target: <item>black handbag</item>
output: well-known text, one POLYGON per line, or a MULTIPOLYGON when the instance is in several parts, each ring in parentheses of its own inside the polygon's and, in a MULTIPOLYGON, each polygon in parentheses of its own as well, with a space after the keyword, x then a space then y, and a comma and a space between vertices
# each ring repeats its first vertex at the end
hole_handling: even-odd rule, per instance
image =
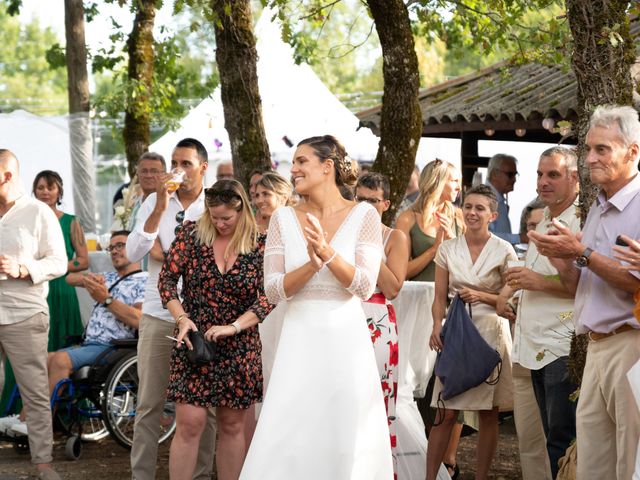
POLYGON ((465 303, 457 293, 448 310, 446 321, 441 332, 441 338, 443 342, 443 349, 437 356, 434 372, 442 384, 441 399, 447 400, 483 383, 494 385, 498 382, 501 370, 502 359, 499 353, 483 339, 465 308, 465 303), (498 370, 496 378, 488 379, 494 370, 498 370))
POLYGON ((195 365, 202 366, 208 365, 215 361, 217 353, 217 344, 206 340, 202 332, 190 330, 188 334, 192 346, 192 350, 187 350, 187 356, 190 362, 195 365))
MULTIPOLYGON (((187 351, 187 359, 193 364, 199 366, 204 366, 209 365, 216 360, 217 352, 217 344, 206 340, 203 333, 198 330, 195 331, 191 330, 187 333, 193 349, 187 351)), ((202 309, 202 297, 200 292, 198 292, 198 301, 197 303, 198 313, 200 313, 202 309)), ((197 269, 198 265, 196 265, 196 280, 199 285, 202 284, 200 277, 200 273, 197 269)), ((195 258, 199 258, 196 254, 195 258)))

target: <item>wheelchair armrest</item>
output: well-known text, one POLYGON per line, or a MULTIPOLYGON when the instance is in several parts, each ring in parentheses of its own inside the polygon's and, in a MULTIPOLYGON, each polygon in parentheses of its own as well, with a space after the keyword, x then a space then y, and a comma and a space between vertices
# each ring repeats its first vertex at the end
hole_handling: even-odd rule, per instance
POLYGON ((119 347, 136 347, 137 345, 138 339, 136 338, 131 338, 129 339, 113 339, 111 342, 112 345, 119 347))

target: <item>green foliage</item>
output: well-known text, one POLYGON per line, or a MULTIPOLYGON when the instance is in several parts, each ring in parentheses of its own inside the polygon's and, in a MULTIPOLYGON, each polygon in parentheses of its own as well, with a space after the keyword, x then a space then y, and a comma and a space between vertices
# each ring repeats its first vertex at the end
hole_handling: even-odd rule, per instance
POLYGON ((47 62, 46 55, 47 47, 59 41, 56 35, 50 28, 41 28, 37 19, 21 26, 18 19, 8 15, 4 8, 0 8, 0 73, 0 110, 5 112, 21 108, 38 114, 63 114, 67 109, 66 71, 64 69, 52 70, 47 62))
POLYGON ((127 108, 151 115, 153 123, 164 129, 174 127, 186 112, 185 99, 202 99, 210 94, 218 83, 218 77, 210 51, 213 38, 213 34, 205 18, 206 9, 196 1, 191 3, 203 9, 197 10, 186 2, 180 1, 174 5, 177 15, 173 31, 164 25, 154 40, 154 74, 149 102, 139 100, 146 98, 148 93, 143 85, 128 78, 127 71, 125 43, 126 38, 120 26, 112 19, 113 32, 110 36, 111 46, 94 55, 92 61, 93 69, 96 74, 96 92, 94 96, 94 104, 98 110, 104 110, 111 118, 116 118, 127 108), (183 28, 185 22, 188 22, 188 28, 183 28))
POLYGON ((45 57, 51 69, 55 69, 67 66, 66 65, 66 59, 65 50, 60 44, 56 42, 45 52, 45 57))

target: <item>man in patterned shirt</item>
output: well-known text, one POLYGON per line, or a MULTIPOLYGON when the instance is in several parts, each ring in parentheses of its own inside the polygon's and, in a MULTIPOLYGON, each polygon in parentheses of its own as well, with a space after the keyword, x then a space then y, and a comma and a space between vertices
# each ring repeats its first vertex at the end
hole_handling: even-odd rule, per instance
MULTIPOLYGON (((112 340, 134 338, 142 315, 141 311, 148 273, 141 271, 139 263, 129 262, 125 250, 128 231, 117 231, 112 233, 110 245, 107 249, 116 272, 105 272, 100 274, 81 272, 69 273, 66 278, 68 284, 85 288, 96 302, 87 326, 83 344, 48 354, 48 379, 50 394, 59 381, 70 376, 72 372, 84 366, 93 364, 99 355, 110 347, 112 340)), ((21 422, 11 426, 12 433, 27 434, 26 423, 21 422)))

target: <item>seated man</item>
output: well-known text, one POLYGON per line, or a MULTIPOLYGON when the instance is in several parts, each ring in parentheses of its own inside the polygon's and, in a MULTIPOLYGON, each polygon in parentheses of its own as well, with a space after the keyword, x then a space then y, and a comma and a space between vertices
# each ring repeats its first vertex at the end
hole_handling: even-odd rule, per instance
MULTIPOLYGON (((125 249, 128 231, 116 231, 111 234, 110 246, 106 249, 110 253, 115 272, 105 272, 100 274, 83 272, 69 273, 66 278, 68 284, 85 288, 96 302, 87 326, 83 344, 63 349, 48 354, 48 378, 50 395, 59 381, 70 376, 72 372, 95 362, 99 355, 109 348, 113 340, 134 338, 139 325, 146 281, 148 273, 141 271, 139 263, 133 263, 128 260, 125 249)), ((11 432, 26 435, 27 433, 26 422, 16 422, 11 427, 11 432)))

